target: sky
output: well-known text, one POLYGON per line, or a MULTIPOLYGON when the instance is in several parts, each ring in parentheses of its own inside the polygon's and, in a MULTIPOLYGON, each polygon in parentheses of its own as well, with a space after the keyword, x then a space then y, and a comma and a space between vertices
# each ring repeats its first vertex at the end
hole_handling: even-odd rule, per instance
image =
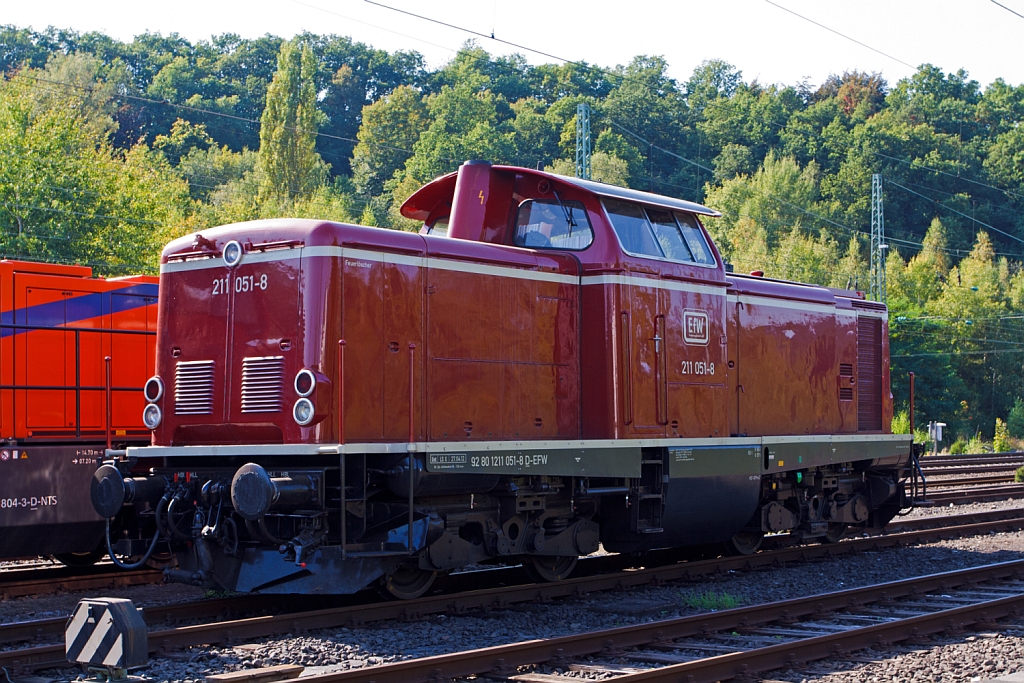
POLYGON ((271 34, 288 38, 300 32, 347 35, 380 50, 418 50, 432 69, 443 64, 471 37, 492 54, 522 53, 532 65, 573 59, 607 67, 628 63, 636 54, 661 55, 668 61, 670 76, 684 82, 704 59, 721 59, 741 70, 744 80, 772 84, 819 86, 829 75, 854 70, 881 73, 890 85, 912 74, 920 64, 929 63, 949 73, 962 68, 983 87, 999 77, 1013 85, 1024 83, 1024 64, 1019 50, 1024 31, 1024 0, 845 0, 652 0, 575 2, 471 0, 379 0, 393 10, 365 0, 176 0, 170 4, 119 0, 36 0, 8 3, 0 13, 0 23, 40 30, 50 25, 82 32, 99 31, 126 42, 142 32, 177 33, 193 42, 229 32, 248 38, 271 34), (460 27, 452 28, 397 12, 396 8, 460 27), (524 46, 520 49, 490 38, 492 31, 495 38, 524 46), (462 28, 485 35, 473 36, 462 28))

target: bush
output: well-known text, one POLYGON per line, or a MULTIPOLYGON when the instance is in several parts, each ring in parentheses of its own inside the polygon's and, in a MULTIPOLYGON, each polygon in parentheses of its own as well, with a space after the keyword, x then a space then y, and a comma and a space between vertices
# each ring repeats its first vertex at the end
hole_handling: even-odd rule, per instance
POLYGON ((1024 401, 1019 397, 1015 399, 1014 405, 1010 411, 1006 423, 1007 428, 1010 436, 1019 439, 1024 438, 1024 401))
POLYGON ((993 441, 993 448, 995 452, 1008 452, 1014 449, 1010 441, 1007 424, 997 417, 995 421, 995 429, 993 441))
POLYGON ((954 455, 961 455, 966 453, 968 442, 962 437, 957 437, 957 439, 950 445, 949 452, 954 455))
MULTIPOLYGON (((910 434, 910 423, 908 411, 904 410, 894 415, 891 422, 891 433, 896 434, 910 434)), ((914 436, 913 442, 925 445, 925 451, 929 453, 932 446, 926 428, 915 425, 914 436)))
POLYGON ((1024 483, 1024 465, 1016 470, 1014 480, 1018 483, 1024 483))
POLYGON ((965 449, 965 454, 976 454, 992 452, 992 446, 984 440, 980 432, 977 432, 967 443, 965 449))

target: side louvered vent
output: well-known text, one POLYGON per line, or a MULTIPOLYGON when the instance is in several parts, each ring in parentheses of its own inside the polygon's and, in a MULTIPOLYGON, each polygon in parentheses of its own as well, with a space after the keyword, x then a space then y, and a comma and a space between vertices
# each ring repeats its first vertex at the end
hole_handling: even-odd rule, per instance
POLYGON ((215 363, 211 360, 203 361, 185 361, 177 363, 175 370, 175 413, 179 415, 195 415, 212 414, 213 410, 214 384, 214 375, 215 363))
POLYGON ((841 363, 839 367, 839 401, 853 401, 854 397, 853 388, 853 364, 847 363, 841 363))
POLYGON ((882 386, 881 319, 873 317, 859 317, 858 322, 858 372, 857 395, 858 429, 868 431, 877 431, 882 429, 882 386))
POLYGON ((242 366, 241 413, 270 413, 282 411, 284 366, 284 356, 271 356, 269 357, 248 357, 243 359, 242 366))

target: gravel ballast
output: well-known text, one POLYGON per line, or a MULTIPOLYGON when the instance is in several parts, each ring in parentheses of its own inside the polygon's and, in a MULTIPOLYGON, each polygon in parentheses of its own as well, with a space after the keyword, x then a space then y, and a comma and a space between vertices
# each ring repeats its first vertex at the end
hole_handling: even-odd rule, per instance
MULTIPOLYGON (((597 594, 577 599, 463 616, 441 616, 418 622, 385 622, 358 629, 335 629, 305 634, 292 634, 262 642, 230 647, 199 647, 152 660, 139 674, 155 681, 194 683, 205 675, 278 664, 300 664, 307 667, 303 675, 370 666, 393 661, 540 638, 545 638, 699 613, 709 605, 725 607, 774 601, 1002 561, 1024 559, 1024 532, 994 534, 860 554, 784 567, 737 573, 676 584, 597 594)), ((789 681, 945 681, 970 681, 981 675, 992 677, 1024 669, 1024 631, 1007 631, 993 638, 967 633, 951 643, 916 647, 914 652, 873 653, 881 662, 874 664, 841 664, 842 670, 826 671, 822 662, 803 672, 773 672, 765 678, 789 681)), ((67 615, 83 595, 66 594, 0 601, 0 621, 67 615)), ((140 605, 199 599, 203 591, 180 585, 140 586, 100 593, 116 597, 129 597, 140 605)), ((913 510, 908 517, 944 515, 1023 507, 1018 500, 913 510)), ((73 670, 50 673, 65 680, 78 674, 73 670)), ((571 672, 576 677, 594 678, 594 674, 571 672)), ((552 669, 541 667, 538 671, 551 674, 552 669)))

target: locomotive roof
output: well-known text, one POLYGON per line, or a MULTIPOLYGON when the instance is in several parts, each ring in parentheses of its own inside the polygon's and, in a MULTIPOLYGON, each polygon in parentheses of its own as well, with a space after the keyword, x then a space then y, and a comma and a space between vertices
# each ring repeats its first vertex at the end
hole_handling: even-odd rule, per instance
POLYGON ((571 184, 601 196, 640 202, 681 210, 697 214, 715 217, 722 216, 720 212, 693 202, 661 195, 584 179, 534 171, 530 171, 531 173, 548 175, 557 178, 564 183, 571 184))
MULTIPOLYGON (((511 166, 493 166, 495 170, 512 172, 523 175, 552 178, 561 183, 571 185, 600 196, 639 202, 667 208, 685 211, 706 216, 719 217, 721 213, 697 203, 633 189, 526 168, 511 166)), ((427 220, 433 207, 446 197, 450 198, 454 193, 457 171, 435 179, 418 190, 406 200, 402 207, 402 213, 405 217, 420 220, 427 220)))

